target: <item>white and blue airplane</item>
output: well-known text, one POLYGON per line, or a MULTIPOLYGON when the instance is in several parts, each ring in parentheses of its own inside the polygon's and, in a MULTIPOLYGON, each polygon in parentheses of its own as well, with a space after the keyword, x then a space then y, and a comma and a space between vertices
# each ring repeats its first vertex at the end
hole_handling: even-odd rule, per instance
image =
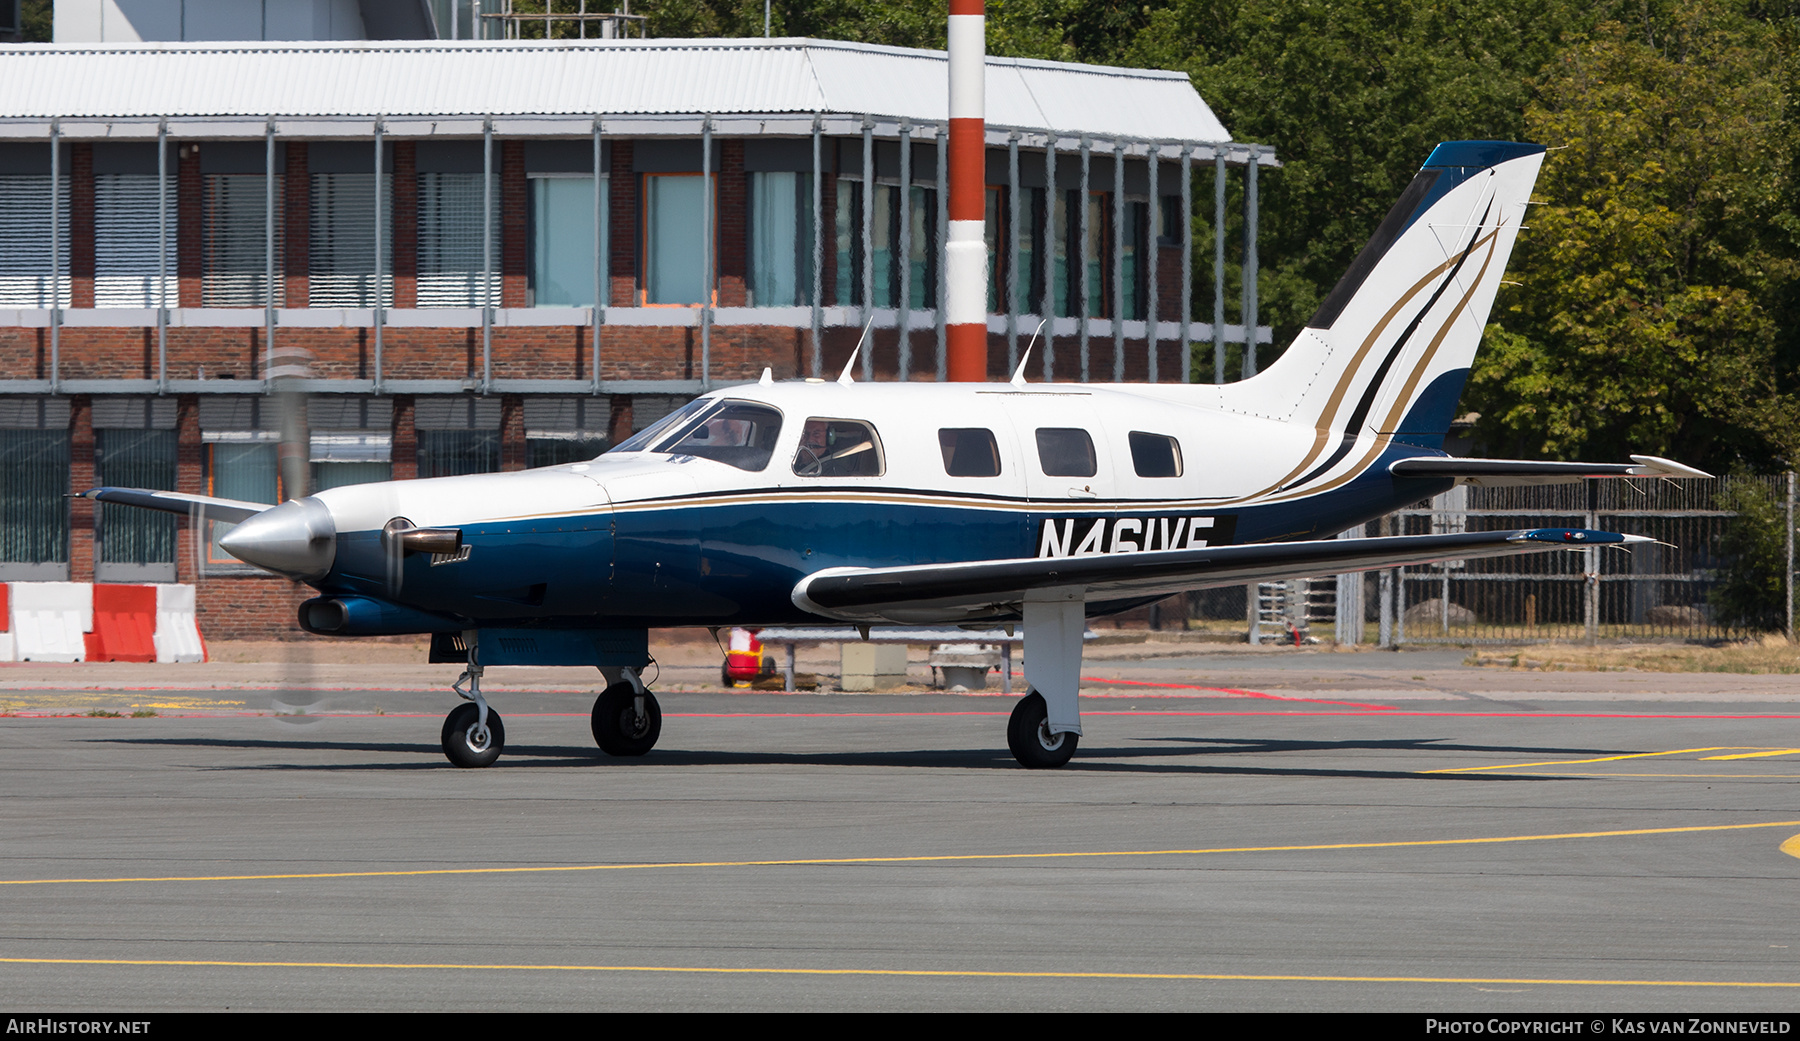
POLYGON ((516 472, 338 487, 274 506, 159 491, 95 488, 87 498, 237 522, 220 543, 237 558, 318 589, 298 610, 304 630, 330 636, 432 634, 432 660, 467 663, 454 689, 468 700, 446 718, 443 751, 457 766, 489 766, 505 745, 501 719, 479 691, 484 667, 515 664, 594 665, 609 682, 593 706, 592 733, 608 755, 644 755, 660 735, 661 708, 642 680, 649 628, 843 624, 1022 625, 1027 692, 1012 712, 1007 743, 1027 768, 1067 763, 1082 733, 1077 694, 1085 621, 1190 589, 1648 539, 1583 529, 1539 529, 1338 540, 1332 535, 1463 483, 1541 483, 1630 474, 1704 476, 1671 461, 1636 455, 1628 465, 1454 459, 1442 447, 1544 155, 1540 145, 1472 141, 1439 145, 1310 323, 1272 366, 1246 381, 1222 385, 1026 383, 1024 364, 1009 383, 865 383, 770 379, 708 393, 591 461, 516 472))

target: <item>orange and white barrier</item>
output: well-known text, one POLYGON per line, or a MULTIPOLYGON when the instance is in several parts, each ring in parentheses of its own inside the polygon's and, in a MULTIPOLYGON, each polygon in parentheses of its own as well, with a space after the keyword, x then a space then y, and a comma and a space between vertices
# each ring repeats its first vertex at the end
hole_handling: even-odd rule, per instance
POLYGON ((196 662, 205 661, 205 646, 197 627, 195 589, 192 585, 154 584, 105 584, 62 582, 14 582, 0 585, 0 617, 6 622, 6 631, 0 634, 0 661, 69 662, 87 661, 196 662))

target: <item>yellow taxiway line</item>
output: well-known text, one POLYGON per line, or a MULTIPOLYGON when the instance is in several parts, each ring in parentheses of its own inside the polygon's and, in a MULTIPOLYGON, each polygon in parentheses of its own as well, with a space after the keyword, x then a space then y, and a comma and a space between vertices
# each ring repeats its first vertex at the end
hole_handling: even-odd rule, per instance
POLYGON ((1360 976, 1344 975, 988 970, 639 965, 497 963, 491 964, 455 963, 291 961, 245 961, 201 959, 0 958, 0 965, 77 965, 133 967, 189 967, 389 970, 394 971, 445 970, 613 973, 649 973, 784 976, 1132 980, 1252 982, 1373 983, 1426 984, 1800 989, 1800 981, 1691 980, 1418 976, 1360 976))
MULTIPOLYGON (((1420 772, 1427 774, 1437 774, 1522 769, 1551 766, 1566 766, 1708 752, 1743 750, 1743 746, 1716 746, 1712 747, 1682 749, 1659 752, 1625 754, 1592 758, 1492 765, 1484 766, 1444 768, 1420 772)), ((1767 754, 1777 754, 1784 749, 1767 754)))
POLYGON ((850 866, 1180 856, 1289 852, 1338 851, 1482 845, 1619 837, 1722 832, 1800 826, 1800 819, 1765 822, 1502 836, 1363 842, 1197 848, 1005 853, 940 854, 903 856, 629 863, 255 874, 24 879, 0 880, 0 886, 255 881, 470 875, 530 874, 649 870, 815 866, 850 866))

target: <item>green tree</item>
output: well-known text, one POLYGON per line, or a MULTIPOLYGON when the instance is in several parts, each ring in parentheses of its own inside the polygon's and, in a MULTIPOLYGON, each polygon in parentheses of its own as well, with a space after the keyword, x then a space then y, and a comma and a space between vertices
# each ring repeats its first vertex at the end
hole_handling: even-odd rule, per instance
POLYGON ((1800 439, 1790 368, 1780 360, 1777 314, 1796 280, 1791 133, 1778 67, 1779 36, 1771 26, 1702 0, 1628 22, 1610 21, 1556 56, 1525 115, 1527 137, 1551 147, 1511 271, 1521 285, 1503 294, 1465 401, 1483 414, 1478 436, 1495 451, 1557 457, 1621 458, 1628 452, 1668 455, 1713 468, 1792 466, 1800 439))
POLYGON ((1784 572, 1786 568, 1785 510, 1768 488, 1754 481, 1732 482, 1720 496, 1717 507, 1737 513, 1726 524, 1718 544, 1719 553, 1727 562, 1708 597, 1719 622, 1728 627, 1775 632, 1786 627, 1784 572))
MULTIPOLYGON (((1531 77, 1553 57, 1563 36, 1593 23, 1595 6, 1562 0, 1470 0, 1455 4, 1418 0, 1376 0, 1364 3, 1311 0, 1177 0, 1158 9, 1119 59, 1131 65, 1183 69, 1235 138, 1274 145, 1285 168, 1262 178, 1260 311, 1263 321, 1275 324, 1277 344, 1294 336, 1343 273, 1434 145, 1447 139, 1516 138, 1522 133, 1531 77)), ((1211 259, 1196 257, 1196 300, 1210 300, 1211 259)), ((1228 316, 1237 314, 1236 289, 1227 294, 1228 316)))

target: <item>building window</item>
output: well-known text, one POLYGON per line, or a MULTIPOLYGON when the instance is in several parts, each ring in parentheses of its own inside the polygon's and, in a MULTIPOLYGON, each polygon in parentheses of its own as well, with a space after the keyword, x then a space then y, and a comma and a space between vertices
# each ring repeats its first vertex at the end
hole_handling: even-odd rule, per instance
MULTIPOLYGON (((207 431, 203 433, 208 495, 220 498, 273 505, 282 501, 277 465, 278 432, 255 430, 251 431, 207 431)), ((219 546, 219 539, 235 527, 234 523, 208 520, 207 562, 209 566, 245 566, 219 546)))
POLYGON ((533 396, 526 399, 523 404, 527 443, 527 466, 533 468, 592 460, 611 446, 607 434, 612 419, 608 399, 579 397, 563 398, 533 396))
POLYGON ((812 175, 792 172, 760 172, 751 174, 751 254, 752 306, 801 306, 811 303, 813 227, 811 201, 812 175))
POLYGON ((384 481, 392 479, 391 449, 392 399, 345 395, 313 395, 308 402, 308 421, 310 433, 311 490, 318 491, 349 485, 384 481))
MULTIPOLYGON (((100 504, 98 511, 96 581, 174 581, 175 575, 176 516, 125 506, 100 504)), ((177 438, 174 429, 101 429, 96 431, 96 460, 99 485, 174 491, 176 484, 177 438)))
POLYGON ((701 174, 646 174, 644 214, 645 255, 644 268, 645 277, 644 300, 646 304, 699 304, 707 302, 705 288, 706 256, 702 248, 712 249, 711 243, 703 243, 703 200, 701 174))
POLYGON ((95 176, 95 307, 140 308, 174 305, 177 280, 177 195, 173 175, 164 182, 167 224, 159 230, 158 177, 144 174, 103 174, 95 176), (167 302, 158 299, 159 275, 166 275, 167 302), (159 241, 163 246, 159 264, 159 241))
MULTIPOLYGON (((910 265, 909 307, 916 309, 936 306, 937 250, 936 190, 914 185, 910 190, 910 209, 903 215, 899 184, 875 184, 871 231, 868 237, 872 258, 873 306, 885 308, 899 307, 901 262, 910 265), (898 257, 901 219, 908 219, 911 235, 907 258, 898 257)), ((863 181, 839 178, 835 222, 836 241, 837 303, 844 305, 863 305, 863 181)))
MULTIPOLYGON (((530 179, 532 262, 530 283, 532 306, 591 306, 594 302, 596 274, 595 260, 599 245, 594 234, 595 180, 589 175, 532 174, 530 179)), ((603 177, 600 201, 602 228, 608 217, 608 194, 603 177)))
POLYGON ((309 306, 356 308, 393 306, 392 177, 384 173, 380 180, 382 222, 380 227, 381 279, 376 278, 375 174, 339 172, 311 174, 309 262, 308 266, 309 306), (378 280, 380 287, 380 301, 376 297, 378 280))
POLYGON ((1147 275, 1148 263, 1146 245, 1149 229, 1149 207, 1146 201, 1126 201, 1124 208, 1125 225, 1123 230, 1120 269, 1123 282, 1120 293, 1122 304, 1122 318, 1134 320, 1146 318, 1147 300, 1147 275))
POLYGON ((500 408, 498 399, 467 397, 418 398, 415 403, 415 426, 418 431, 418 475, 423 478, 497 472, 500 468, 500 408))
POLYGON ((69 539, 70 446, 67 399, 16 399, 0 403, 0 420, 7 424, 0 431, 0 580, 64 580, 68 579, 69 539))
MULTIPOLYGON (((206 174, 204 180, 204 231, 202 305, 206 307, 268 307, 268 236, 266 182, 263 174, 206 174)), ((285 176, 275 176, 275 204, 273 273, 275 278, 274 306, 285 306, 283 254, 284 248, 285 176)))
POLYGON ((418 173, 417 304, 421 307, 480 307, 499 303, 500 201, 498 176, 494 177, 491 231, 494 264, 491 270, 486 266, 483 227, 482 173, 418 173))
POLYGON ((69 276, 69 180, 65 172, 59 186, 58 233, 61 274, 57 298, 52 301, 52 246, 49 216, 51 207, 50 178, 47 173, 40 175, 0 175, 0 307, 70 307, 71 291, 69 276))

